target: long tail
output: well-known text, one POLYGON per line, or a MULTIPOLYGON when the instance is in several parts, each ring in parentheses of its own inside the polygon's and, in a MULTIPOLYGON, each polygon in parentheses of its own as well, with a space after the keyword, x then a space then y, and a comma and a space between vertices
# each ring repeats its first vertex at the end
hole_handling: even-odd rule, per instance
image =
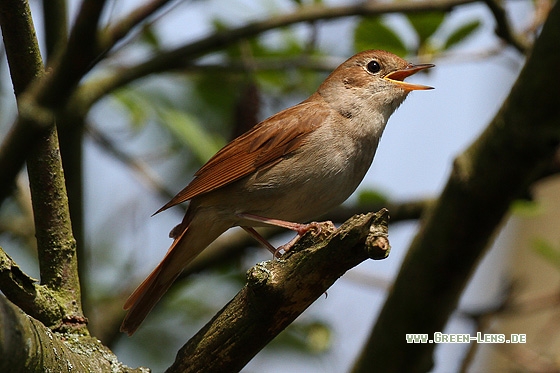
POLYGON ((123 307, 128 312, 123 321, 120 328, 120 332, 126 332, 130 337, 137 329, 155 305, 165 293, 187 265, 203 250, 222 233, 229 227, 221 229, 215 226, 207 227, 195 227, 191 224, 184 228, 176 238, 163 259, 159 264, 128 298, 123 307))

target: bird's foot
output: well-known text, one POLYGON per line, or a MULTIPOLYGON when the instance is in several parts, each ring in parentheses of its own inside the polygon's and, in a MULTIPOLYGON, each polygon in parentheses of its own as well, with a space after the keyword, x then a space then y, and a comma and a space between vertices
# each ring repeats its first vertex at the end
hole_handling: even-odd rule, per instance
POLYGON ((250 214, 238 214, 238 216, 246 220, 250 220, 269 225, 277 226, 295 231, 297 234, 294 238, 287 243, 277 248, 275 248, 253 228, 248 226, 241 226, 245 230, 259 242, 265 246, 273 254, 274 258, 277 258, 291 249, 304 234, 311 230, 316 230, 315 235, 319 235, 323 233, 323 230, 326 226, 328 232, 335 230, 334 225, 331 221, 321 222, 313 222, 305 224, 289 222, 277 219, 268 218, 250 214))

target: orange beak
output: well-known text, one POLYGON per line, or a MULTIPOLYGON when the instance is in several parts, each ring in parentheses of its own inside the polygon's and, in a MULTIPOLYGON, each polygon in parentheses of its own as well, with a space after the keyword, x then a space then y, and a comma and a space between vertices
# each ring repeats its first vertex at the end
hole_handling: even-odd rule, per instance
POLYGON ((426 90, 433 89, 433 87, 415 84, 404 82, 405 78, 414 74, 422 70, 436 66, 432 64, 419 64, 417 65, 409 64, 406 68, 394 71, 387 74, 387 75, 382 78, 389 81, 393 83, 397 84, 402 88, 409 91, 416 90, 426 90))

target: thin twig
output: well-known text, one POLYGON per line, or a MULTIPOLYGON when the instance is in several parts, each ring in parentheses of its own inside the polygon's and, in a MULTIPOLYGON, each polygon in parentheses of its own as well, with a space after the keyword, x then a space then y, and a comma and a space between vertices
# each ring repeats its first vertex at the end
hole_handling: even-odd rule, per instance
POLYGON ((521 53, 526 54, 529 49, 529 45, 526 41, 522 39, 520 35, 516 35, 515 31, 512 28, 507 17, 506 11, 500 2, 493 0, 484 0, 484 1, 492 13, 496 21, 496 27, 495 31, 497 36, 498 36, 508 44, 511 45, 521 53))
POLYGON ((271 30, 303 22, 311 22, 321 20, 329 20, 353 16, 368 16, 393 13, 407 13, 428 12, 436 10, 443 11, 449 11, 455 7, 479 1, 480 0, 442 0, 430 1, 426 0, 415 2, 364 2, 351 5, 334 7, 327 7, 323 5, 315 5, 297 8, 295 12, 270 17, 263 20, 251 22, 239 27, 218 31, 196 41, 166 52, 162 52, 147 61, 134 66, 129 66, 118 69, 104 78, 86 83, 83 87, 83 91, 76 94, 89 101, 82 106, 88 107, 106 94, 135 80, 151 74, 186 67, 195 59, 246 38, 250 38, 271 30))
POLYGON ((114 45, 125 37, 129 35, 130 31, 136 27, 163 7, 173 0, 153 0, 137 8, 114 24, 107 28, 102 34, 101 38, 102 49, 106 50, 112 48, 114 45))

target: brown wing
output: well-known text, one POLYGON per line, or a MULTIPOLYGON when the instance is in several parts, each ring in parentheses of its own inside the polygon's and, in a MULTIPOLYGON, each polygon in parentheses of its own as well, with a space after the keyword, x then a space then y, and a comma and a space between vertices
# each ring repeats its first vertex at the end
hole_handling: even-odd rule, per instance
POLYGON ((251 130, 233 140, 217 153, 195 173, 195 177, 190 184, 181 191, 169 202, 157 211, 156 214, 178 204, 231 183, 263 167, 269 167, 282 160, 283 157, 298 148, 312 131, 322 123, 329 114, 328 108, 315 101, 307 100, 273 116, 258 124, 251 130))

